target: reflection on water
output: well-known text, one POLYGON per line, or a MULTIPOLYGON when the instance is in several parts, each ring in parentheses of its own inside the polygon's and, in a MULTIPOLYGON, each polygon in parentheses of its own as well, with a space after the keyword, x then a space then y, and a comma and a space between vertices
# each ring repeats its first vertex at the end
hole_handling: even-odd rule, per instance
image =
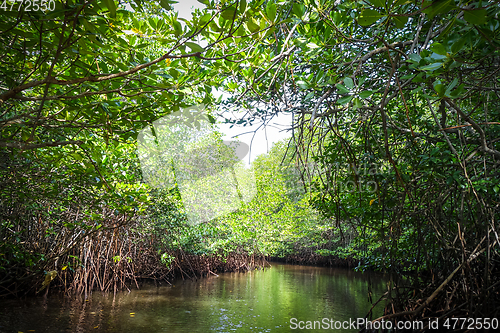
MULTIPOLYGON (((385 290, 385 280, 379 275, 358 273, 342 269, 274 264, 271 269, 246 273, 227 273, 194 281, 178 281, 172 286, 145 286, 140 290, 110 294, 95 293, 87 300, 78 300, 54 296, 23 301, 5 301, 0 306, 0 332, 172 332, 290 332, 290 318, 304 321, 328 318, 335 320, 347 320, 365 316, 371 307, 367 298, 368 284, 371 279, 374 302, 385 290)), ((379 309, 374 314, 381 314, 379 309)))

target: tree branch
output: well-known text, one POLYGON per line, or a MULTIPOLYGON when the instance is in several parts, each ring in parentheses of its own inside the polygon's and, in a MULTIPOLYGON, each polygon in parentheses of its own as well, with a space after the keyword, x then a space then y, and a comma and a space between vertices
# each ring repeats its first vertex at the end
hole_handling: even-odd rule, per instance
POLYGON ((72 144, 79 145, 84 143, 81 141, 59 141, 57 142, 52 142, 37 144, 29 144, 21 142, 0 142, 0 147, 15 148, 24 150, 39 149, 37 148, 52 147, 70 145, 72 144))
POLYGON ((472 127, 479 133, 480 137, 481 146, 481 150, 487 153, 495 156, 500 158, 500 152, 496 150, 489 147, 488 147, 484 132, 482 128, 471 118, 460 109, 451 99, 447 98, 445 100, 448 105, 457 111, 457 112, 463 120, 471 124, 472 127))

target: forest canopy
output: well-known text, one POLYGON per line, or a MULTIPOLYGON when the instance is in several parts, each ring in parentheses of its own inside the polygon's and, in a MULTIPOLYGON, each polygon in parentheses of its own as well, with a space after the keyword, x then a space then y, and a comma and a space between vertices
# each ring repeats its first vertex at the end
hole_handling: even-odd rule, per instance
POLYGON ((0 48, 3 62, 0 71, 0 185, 0 283, 2 295, 23 293, 35 289, 31 284, 55 270, 60 282, 71 275, 73 289, 97 288, 108 290, 118 274, 126 281, 139 270, 143 276, 164 277, 181 266, 179 256, 190 255, 228 258, 281 257, 303 262, 326 260, 357 265, 357 269, 375 269, 417 276, 410 289, 400 289, 396 278, 387 296, 393 301, 389 316, 423 317, 444 310, 443 316, 499 315, 499 289, 500 121, 499 101, 500 41, 499 5, 496 1, 324 0, 200 1, 204 8, 195 10, 190 20, 179 18, 170 1, 46 1, 47 8, 29 11, 22 5, 7 1, 0 8, 0 48), (258 195, 235 212, 200 225, 189 226, 178 188, 154 189, 143 182, 136 145, 137 134, 158 119, 190 106, 204 104, 212 121, 222 118, 236 126, 272 119, 277 114, 292 114, 291 138, 254 162, 258 195), (247 111, 244 117, 235 120, 227 116, 235 109, 247 111), (215 89, 231 95, 228 99, 214 96, 215 89))

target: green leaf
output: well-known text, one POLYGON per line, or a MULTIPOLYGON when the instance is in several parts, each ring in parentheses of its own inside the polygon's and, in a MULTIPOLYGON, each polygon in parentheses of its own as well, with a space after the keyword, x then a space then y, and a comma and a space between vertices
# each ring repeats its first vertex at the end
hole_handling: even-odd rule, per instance
POLYGON ((346 17, 345 13, 341 12, 332 12, 330 15, 334 23, 338 25, 343 21, 346 17))
POLYGON ((411 2, 410 0, 398 0, 392 5, 396 7, 398 6, 401 6, 411 2))
POLYGON ((247 6, 247 1, 245 0, 240 0, 240 5, 239 10, 241 14, 245 13, 247 6))
POLYGON ((257 31, 260 30, 260 26, 257 24, 255 22, 253 18, 250 18, 246 23, 246 25, 249 31, 252 32, 252 33, 257 31))
POLYGON ((116 5, 114 1, 115 0, 105 0, 105 4, 109 11, 112 18, 115 18, 116 16, 116 5))
POLYGON ((318 48, 320 47, 316 44, 312 42, 309 43, 305 45, 308 46, 306 47, 313 49, 318 48))
POLYGON ((302 80, 300 80, 296 82, 297 86, 298 86, 302 89, 307 89, 309 88, 309 84, 306 82, 302 80))
POLYGON ((441 82, 440 80, 436 80, 433 84, 434 91, 435 90, 438 94, 439 96, 443 96, 445 91, 445 87, 441 82))
POLYGON ((409 55, 410 61, 416 62, 414 63, 419 63, 421 59, 422 59, 420 55, 416 54, 411 54, 409 55))
POLYGON ((369 0, 370 3, 376 7, 385 7, 386 3, 386 1, 384 0, 369 0))
MULTIPOLYGON (((443 14, 448 12, 456 8, 456 7, 453 0, 440 0, 442 1, 437 1, 433 2, 431 6, 427 8, 423 11, 424 13, 428 14, 430 19, 434 18, 435 15, 443 14)), ((421 6, 425 7, 429 4, 426 2, 421 6)))
POLYGON ((476 10, 470 10, 464 11, 464 19, 468 22, 472 24, 479 25, 486 23, 487 19, 487 13, 486 9, 478 9, 476 10))
POLYGON ((204 48, 197 44, 192 42, 187 42, 185 43, 192 51, 193 52, 204 52, 204 48))
POLYGON ((270 0, 267 4, 266 8, 266 12, 267 16, 270 20, 274 22, 276 17, 277 8, 275 3, 271 1, 270 0))
POLYGON ((353 78, 347 77, 346 76, 343 81, 346 87, 347 86, 351 91, 354 87, 354 83, 352 79, 353 78))
POLYGON ((441 55, 446 55, 447 53, 445 48, 442 44, 438 43, 433 43, 430 47, 431 50, 435 53, 441 55))
POLYGON ((344 86, 340 84, 337 84, 336 87, 338 90, 340 94, 350 93, 349 92, 351 91, 344 86))
POLYGON ((430 55, 429 59, 430 58, 434 60, 441 61, 447 58, 447 55, 441 55, 434 52, 430 55))
POLYGON ((365 99, 369 97, 373 94, 373 91, 369 90, 365 90, 367 91, 363 91, 359 93, 359 97, 363 99, 365 99))
POLYGON ((294 3, 292 9, 293 13, 299 18, 301 18, 304 16, 306 9, 304 5, 302 4, 294 3))
POLYGON ((152 29, 156 29, 157 25, 155 20, 153 18, 149 18, 148 22, 152 29))
POLYGON ((168 0, 160 0, 160 3, 161 7, 162 7, 167 10, 171 10, 172 8, 172 7, 169 2, 168 0))
POLYGON ((83 24, 86 30, 91 32, 95 34, 94 25, 89 22, 87 21, 89 20, 83 19, 81 21, 83 24))
POLYGON ((451 97, 451 90, 455 88, 454 87, 458 84, 458 80, 456 77, 450 84, 447 88, 445 92, 445 95, 449 97, 451 97))
POLYGON ((315 94, 314 92, 311 92, 307 94, 304 100, 307 101, 313 98, 315 94))
POLYGON ((408 21, 409 18, 406 16, 393 16, 392 18, 397 28, 404 28, 404 27, 408 21))
POLYGON ((371 9, 366 9, 361 12, 360 18, 359 16, 358 21, 358 23, 362 26, 368 26, 374 23, 379 19, 383 16, 382 15, 376 11, 371 9))
POLYGON ((31 134, 27 131, 22 131, 21 137, 23 141, 27 141, 29 139, 30 135, 31 134))
POLYGON ((453 61, 453 62, 449 67, 450 70, 455 68, 457 67, 461 67, 462 65, 463 64, 457 61, 453 61))
POLYGON ((363 106, 363 104, 360 99, 356 98, 353 101, 353 106, 354 110, 355 110, 363 106))
POLYGON ((419 68, 422 70, 429 71, 434 71, 438 69, 443 67, 443 63, 437 62, 438 63, 433 63, 419 68))
POLYGON ((231 8, 229 8, 225 10, 221 14, 223 18, 227 20, 233 20, 234 17, 235 19, 235 9, 231 8))
POLYGON ((453 44, 451 48, 452 53, 457 53, 462 50, 462 49, 465 44, 466 40, 465 38, 461 38, 453 44))
POLYGON ((72 157, 79 161, 82 161, 83 159, 83 157, 78 153, 74 153, 70 154, 72 157))
POLYGON ((175 35, 178 36, 182 33, 182 26, 179 21, 177 21, 177 20, 173 22, 174 32, 175 35))
POLYGON ((459 85, 459 87, 452 92, 450 93, 450 97, 453 98, 457 98, 463 93, 465 85, 463 83, 459 85))
POLYGON ((443 38, 448 35, 448 34, 452 29, 454 26, 457 19, 455 18, 457 17, 453 17, 453 19, 451 21, 443 31, 442 33, 441 31, 440 37, 444 37, 443 38))
POLYGON ((352 100, 353 96, 347 96, 340 98, 337 102, 342 105, 344 105, 348 103, 352 100))

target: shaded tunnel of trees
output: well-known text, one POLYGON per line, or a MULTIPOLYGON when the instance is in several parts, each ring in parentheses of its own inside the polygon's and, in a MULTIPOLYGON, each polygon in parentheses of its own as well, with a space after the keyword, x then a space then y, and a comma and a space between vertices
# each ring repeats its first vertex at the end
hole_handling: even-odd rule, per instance
MULTIPOLYGON (((359 270, 372 269, 391 273, 392 279, 385 296, 389 301, 383 320, 462 317, 500 317, 500 286, 499 218, 500 206, 500 36, 499 3, 492 1, 441 0, 437 1, 383 0, 340 1, 322 0, 199 1, 204 5, 189 20, 181 19, 172 8, 173 1, 111 0, 65 0, 35 12, 0 7, 0 130, 0 297, 40 294, 56 288, 72 293, 131 288, 145 279, 198 278, 219 272, 254 269, 273 259, 305 264, 343 265, 359 270), (156 188, 143 181, 136 140, 139 132, 160 118, 193 105, 204 105, 211 121, 222 118, 238 127, 253 123, 270 124, 279 113, 291 116, 290 139, 279 143, 252 163, 256 185, 256 196, 231 213, 201 224, 189 224, 179 187, 156 188), (241 111, 241 118, 229 117, 233 110, 241 111)), ((224 146, 220 134, 212 137, 214 147, 224 146)))

